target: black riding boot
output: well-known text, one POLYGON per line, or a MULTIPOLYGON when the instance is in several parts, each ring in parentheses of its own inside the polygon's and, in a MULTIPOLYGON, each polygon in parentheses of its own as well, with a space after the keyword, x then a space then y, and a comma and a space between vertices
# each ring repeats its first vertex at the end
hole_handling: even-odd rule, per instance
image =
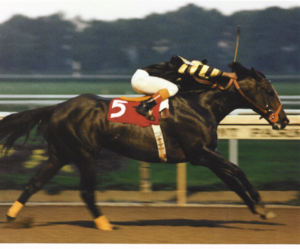
POLYGON ((153 97, 150 97, 150 98, 146 100, 141 102, 140 105, 136 106, 135 108, 137 112, 145 117, 150 120, 153 121, 155 120, 154 116, 152 116, 149 112, 150 109, 154 107, 157 103, 155 101, 153 97))

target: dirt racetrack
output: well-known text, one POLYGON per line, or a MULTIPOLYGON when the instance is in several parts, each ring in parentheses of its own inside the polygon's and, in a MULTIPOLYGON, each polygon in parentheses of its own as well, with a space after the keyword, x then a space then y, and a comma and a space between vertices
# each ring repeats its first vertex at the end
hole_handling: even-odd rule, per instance
POLYGON ((12 223, 6 223, 5 215, 9 206, 0 206, 0 243, 101 243, 146 244, 150 243, 161 244, 273 244, 300 244, 300 208, 271 208, 278 216, 272 220, 263 220, 257 215, 253 215, 246 207, 173 207, 122 207, 104 206, 100 208, 117 229, 113 231, 102 231, 95 229, 91 216, 85 206, 26 206, 20 213, 17 219, 12 223), (34 220, 30 228, 26 228, 26 222, 28 218, 34 220))

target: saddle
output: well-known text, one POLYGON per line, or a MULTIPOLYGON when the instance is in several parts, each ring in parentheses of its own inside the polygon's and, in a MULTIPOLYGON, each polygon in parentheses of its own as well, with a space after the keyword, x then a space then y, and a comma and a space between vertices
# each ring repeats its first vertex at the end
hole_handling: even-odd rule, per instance
POLYGON ((137 113, 134 107, 140 104, 140 102, 149 98, 151 96, 146 96, 142 97, 133 98, 123 97, 117 98, 112 100, 110 104, 107 119, 112 122, 138 125, 140 127, 147 127, 151 126, 152 128, 157 145, 158 155, 161 162, 167 162, 166 147, 164 141, 163 135, 161 130, 159 121, 168 119, 170 115, 169 112, 169 103, 168 99, 165 100, 151 109, 152 114, 155 118, 154 122, 137 113))
MULTIPOLYGON (((169 108, 169 104, 168 100, 164 100, 160 105, 159 112, 159 119, 162 120, 167 120, 170 116, 169 108)), ((132 97, 121 96, 120 99, 125 101, 134 102, 140 102, 149 99, 151 96, 132 97)), ((150 112, 154 111, 151 108, 150 112)), ((151 112, 150 114, 152 114, 151 112)))

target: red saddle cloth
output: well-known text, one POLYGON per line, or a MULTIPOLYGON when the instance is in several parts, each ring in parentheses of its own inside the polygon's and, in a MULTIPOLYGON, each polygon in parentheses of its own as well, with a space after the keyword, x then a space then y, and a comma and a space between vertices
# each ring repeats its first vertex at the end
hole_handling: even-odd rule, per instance
POLYGON ((117 98, 112 100, 109 107, 108 116, 108 120, 114 122, 131 124, 135 124, 140 126, 141 127, 146 127, 152 125, 158 125, 159 123, 159 105, 154 106, 152 115, 155 117, 155 121, 151 121, 136 112, 134 107, 139 105, 141 103, 139 102, 135 102, 122 100, 122 99, 117 98))

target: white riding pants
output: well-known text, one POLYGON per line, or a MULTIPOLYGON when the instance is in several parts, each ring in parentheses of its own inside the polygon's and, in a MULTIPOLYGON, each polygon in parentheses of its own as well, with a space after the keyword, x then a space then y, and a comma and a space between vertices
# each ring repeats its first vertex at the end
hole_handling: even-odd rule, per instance
POLYGON ((169 92, 170 96, 174 96, 178 91, 178 87, 173 83, 167 80, 158 77, 150 76, 145 70, 139 69, 134 73, 132 77, 131 82, 133 89, 143 94, 150 95, 154 94, 160 90, 163 89, 167 89, 169 92))

